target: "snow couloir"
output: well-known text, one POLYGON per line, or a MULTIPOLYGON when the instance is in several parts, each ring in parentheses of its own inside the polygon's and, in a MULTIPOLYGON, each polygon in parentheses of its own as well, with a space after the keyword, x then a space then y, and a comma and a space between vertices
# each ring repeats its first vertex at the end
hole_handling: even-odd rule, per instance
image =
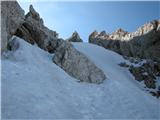
POLYGON ((19 48, 15 51, 9 51, 3 55, 1 63, 2 63, 2 118, 5 119, 71 119, 130 119, 158 119, 159 116, 158 111, 159 100, 150 95, 146 92, 140 89, 133 77, 126 69, 121 68, 117 63, 125 61, 121 56, 113 52, 92 44, 86 43, 73 43, 73 46, 84 54, 96 64, 100 68, 103 70, 105 75, 108 76, 106 81, 103 82, 103 84, 90 84, 83 82, 80 83, 76 82, 76 79, 70 76, 62 69, 52 62, 53 55, 39 48, 35 45, 32 45, 19 38, 15 38, 19 41, 19 48))

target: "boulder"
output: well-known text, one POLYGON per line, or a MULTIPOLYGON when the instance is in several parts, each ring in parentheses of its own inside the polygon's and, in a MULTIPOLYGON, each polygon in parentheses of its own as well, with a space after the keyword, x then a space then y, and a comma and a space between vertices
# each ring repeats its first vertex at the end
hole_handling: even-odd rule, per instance
POLYGON ((12 51, 16 51, 20 46, 19 42, 16 37, 17 36, 11 36, 13 37, 9 39, 7 46, 8 50, 12 51))
POLYGON ((24 12, 21 8, 17 2, 18 1, 1 1, 1 26, 2 24, 1 29, 1 54, 2 52, 7 50, 7 45, 8 41, 12 36, 13 35, 14 35, 18 27, 19 28, 24 22, 24 17, 25 19, 24 12))
POLYGON ((78 33, 75 31, 70 38, 67 39, 67 41, 72 42, 83 42, 78 33))
POLYGON ((71 76, 81 81, 92 83, 96 83, 98 84, 103 82, 106 78, 106 77, 102 70, 100 69, 91 61, 83 54, 74 48, 72 44, 69 42, 65 41, 61 41, 61 43, 59 47, 56 50, 55 54, 53 58, 53 62, 59 66, 64 70, 71 76))

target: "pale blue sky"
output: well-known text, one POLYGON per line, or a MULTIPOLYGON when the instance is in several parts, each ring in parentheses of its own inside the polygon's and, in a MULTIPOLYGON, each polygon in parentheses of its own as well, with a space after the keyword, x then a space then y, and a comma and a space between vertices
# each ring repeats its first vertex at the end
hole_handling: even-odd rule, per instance
POLYGON ((105 30, 105 31, 110 33, 114 31, 119 28, 122 28, 130 32, 134 31, 140 26, 146 23, 155 19, 160 19, 160 2, 141 2, 137 1, 131 2, 127 1, 115 2, 107 1, 109 2, 50 2, 52 1, 48 2, 41 1, 43 2, 19 2, 22 8, 26 11, 27 13, 29 8, 29 4, 33 4, 34 7, 36 11, 38 11, 40 15, 43 19, 44 20, 44 24, 49 28, 58 32, 60 37, 65 38, 66 38, 70 37, 72 33, 76 30, 84 41, 88 41, 88 38, 89 34, 95 30, 100 31, 105 30))

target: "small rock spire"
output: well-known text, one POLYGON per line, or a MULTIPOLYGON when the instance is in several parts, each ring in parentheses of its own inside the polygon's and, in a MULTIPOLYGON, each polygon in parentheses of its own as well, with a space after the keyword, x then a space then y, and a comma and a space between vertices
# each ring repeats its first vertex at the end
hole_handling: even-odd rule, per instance
POLYGON ((29 11, 32 13, 36 12, 35 9, 34 10, 32 3, 29 7, 29 11))

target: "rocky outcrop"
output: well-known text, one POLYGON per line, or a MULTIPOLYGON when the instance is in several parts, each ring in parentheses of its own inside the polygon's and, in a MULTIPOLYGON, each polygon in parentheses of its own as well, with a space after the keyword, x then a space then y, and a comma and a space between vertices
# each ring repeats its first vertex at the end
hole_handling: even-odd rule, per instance
POLYGON ((93 32, 89 37, 89 42, 95 44, 102 46, 105 48, 112 50, 122 55, 131 57, 135 57, 151 59, 156 61, 160 62, 160 20, 155 20, 151 22, 146 24, 138 29, 136 32, 130 33, 121 29, 119 29, 111 34, 106 34, 103 32, 104 34, 99 33, 96 31, 93 32))
POLYGON ((54 48, 50 48, 50 42, 53 41, 57 41, 58 37, 58 34, 54 31, 51 30, 44 26, 43 19, 39 17, 41 16, 34 10, 34 9, 32 5, 30 5, 29 10, 29 11, 25 17, 25 21, 24 22, 17 30, 15 34, 15 35, 20 37, 24 39, 28 42, 32 44, 36 43, 39 47, 47 51, 52 52, 54 51, 50 50, 54 48))
POLYGON ((135 78, 135 80, 139 81, 141 81, 139 82, 144 81, 144 83, 148 89, 149 88, 156 89, 156 83, 158 83, 159 79, 156 78, 160 77, 160 65, 156 62, 155 62, 152 60, 147 59, 142 61, 141 59, 132 58, 128 57, 124 57, 128 60, 129 60, 131 64, 128 64, 124 62, 119 64, 122 67, 126 67, 135 78))
POLYGON ((70 75, 81 81, 92 83, 99 83, 97 84, 104 82, 102 81, 106 79, 106 77, 102 70, 100 69, 83 54, 74 48, 72 44, 66 41, 61 41, 61 43, 59 47, 56 50, 55 54, 53 58, 53 62, 55 63, 68 73, 70 75))
POLYGON ((154 77, 153 73, 151 73, 148 71, 149 69, 142 66, 138 67, 136 67, 130 66, 129 71, 132 73, 136 80, 140 81, 144 81, 144 83, 146 86, 146 87, 155 89, 156 88, 155 81, 155 75, 154 77))
POLYGON ((32 5, 30 5, 29 11, 26 16, 25 14, 24 16, 24 12, 16 1, 2 1, 1 3, 2 7, 1 14, 2 14, 1 25, 2 30, 1 31, 1 36, 2 34, 1 41, 2 41, 1 48, 2 52, 6 50, 7 50, 7 48, 8 40, 14 35, 18 36, 18 37, 22 38, 28 42, 32 44, 36 43, 39 47, 45 50, 51 52, 55 52, 52 50, 56 48, 51 48, 50 43, 52 41, 53 41, 57 42, 58 36, 58 34, 54 31, 51 30, 44 26, 43 20, 40 16, 34 9, 32 5))
POLYGON ((83 42, 78 33, 75 31, 70 38, 67 39, 67 41, 72 42, 83 42))
POLYGON ((24 21, 25 18, 24 13, 24 12, 16 1, 1 1, 1 54, 2 52, 7 50, 7 45, 8 41, 12 36, 13 35, 14 35, 18 27, 19 28, 21 26, 24 21))
POLYGON ((159 84, 160 80, 159 82, 160 78, 159 80, 160 74, 160 65, 156 62, 155 62, 152 60, 147 59, 143 60, 138 58, 128 57, 124 57, 125 59, 129 61, 129 63, 123 62, 119 64, 120 66, 125 68, 129 70, 132 75, 134 76, 135 80, 139 81, 140 82, 144 83, 144 88, 142 89, 147 91, 154 96, 158 98, 160 97, 160 86, 159 84))

